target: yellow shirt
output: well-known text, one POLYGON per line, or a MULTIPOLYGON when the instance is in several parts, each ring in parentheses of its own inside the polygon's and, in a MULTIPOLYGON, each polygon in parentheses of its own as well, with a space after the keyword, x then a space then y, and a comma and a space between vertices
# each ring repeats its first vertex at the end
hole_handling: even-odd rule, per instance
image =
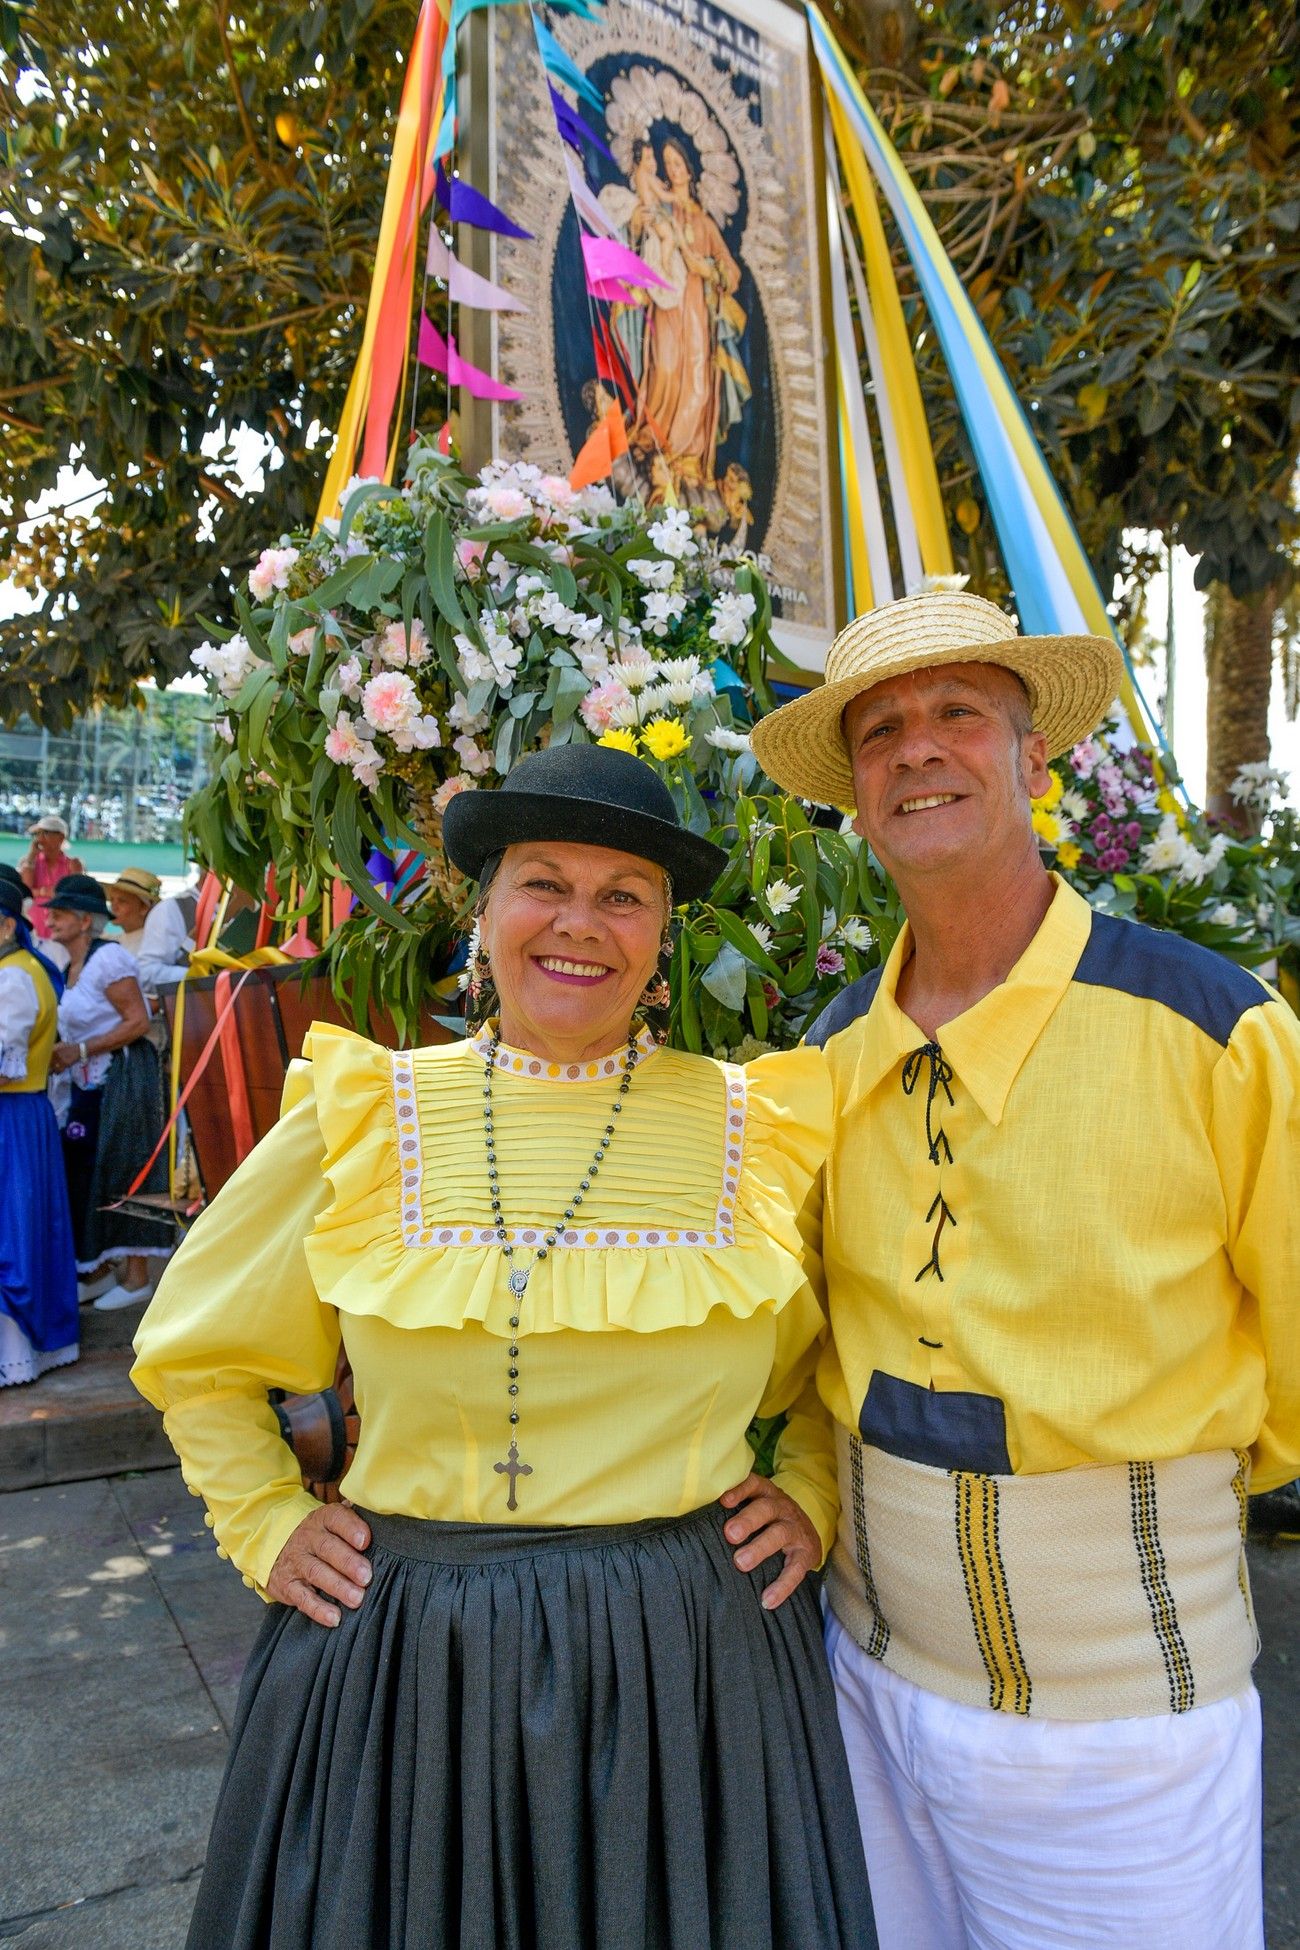
POLYGON ((822 1240, 833 1343, 821 1362, 819 1386, 836 1419, 871 1445, 912 1462, 995 1474, 1029 1474, 1238 1448, 1253 1452, 1253 1489, 1266 1490, 1300 1474, 1300 1022, 1262 981, 1179 937, 1098 914, 1060 882, 1044 923, 1006 981, 940 1030, 934 1047, 898 1007, 895 988, 912 943, 906 928, 887 963, 839 996, 810 1032, 829 1060, 836 1097, 835 1141, 826 1169, 822 1240))
POLYGON ((766 1057, 745 1070, 642 1043, 622 1113, 611 1119, 623 1056, 563 1069, 502 1046, 492 1087, 501 1201, 521 1267, 566 1208, 608 1122, 618 1128, 573 1228, 530 1275, 514 1335, 507 1265, 492 1230, 482 1118, 486 1039, 398 1054, 318 1024, 286 1091, 286 1112, 202 1217, 169 1268, 137 1332, 134 1382, 164 1413, 189 1486, 205 1497, 220 1545, 260 1590, 292 1529, 313 1508, 265 1397, 268 1387, 311 1392, 331 1382, 341 1332, 353 1367, 362 1436, 346 1485, 351 1502, 378 1513, 496 1524, 606 1524, 691 1512, 744 1478, 752 1463, 744 1432, 753 1416, 791 1411, 777 1454, 776 1480, 808 1511, 828 1549, 837 1515, 833 1442, 812 1378, 825 1321, 802 1271, 797 1214, 827 1150, 831 1097, 823 1057, 811 1049, 766 1057), (500 1471, 513 1432, 532 1474, 519 1480, 515 1513, 500 1471), (520 1346, 518 1397, 507 1394, 510 1342, 520 1346))

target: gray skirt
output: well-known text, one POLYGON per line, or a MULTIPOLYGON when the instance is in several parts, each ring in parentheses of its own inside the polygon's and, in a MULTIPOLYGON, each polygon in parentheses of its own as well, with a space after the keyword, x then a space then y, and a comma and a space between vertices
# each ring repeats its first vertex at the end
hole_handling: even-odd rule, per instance
POLYGON ((812 1579, 771 1614, 758 1601, 781 1561, 739 1574, 713 1505, 682 1519, 562 1529, 462 1525, 371 1515, 373 1580, 362 1606, 329 1631, 289 1608, 271 1608, 245 1674, 231 1751, 190 1934, 189 1950, 872 1950, 876 1943, 864 1861, 812 1579))

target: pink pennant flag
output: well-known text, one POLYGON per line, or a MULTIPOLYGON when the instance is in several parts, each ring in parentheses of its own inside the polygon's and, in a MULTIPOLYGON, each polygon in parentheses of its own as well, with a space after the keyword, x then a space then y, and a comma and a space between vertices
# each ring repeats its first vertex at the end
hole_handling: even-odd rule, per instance
POLYGON ((590 190, 580 166, 566 146, 562 152, 574 207, 582 221, 603 238, 614 239, 616 231, 594 193, 590 190))
POLYGON ((527 308, 503 287, 473 271, 458 260, 435 226, 430 232, 426 263, 427 273, 447 281, 452 301, 480 310, 527 312, 527 308))
POLYGON ((641 308, 642 300, 639 294, 617 279, 593 279, 588 275, 586 282, 589 295, 603 302, 625 304, 641 308))
POLYGON ((457 351, 454 337, 445 340, 425 313, 421 313, 416 354, 420 362, 446 375, 452 384, 465 386, 474 398, 492 400, 516 400, 524 397, 521 393, 503 385, 487 373, 462 358, 457 351))
POLYGON ((583 236, 582 247, 588 278, 594 280, 622 279, 641 286, 654 285, 667 289, 670 283, 653 269, 635 252, 614 238, 583 236))

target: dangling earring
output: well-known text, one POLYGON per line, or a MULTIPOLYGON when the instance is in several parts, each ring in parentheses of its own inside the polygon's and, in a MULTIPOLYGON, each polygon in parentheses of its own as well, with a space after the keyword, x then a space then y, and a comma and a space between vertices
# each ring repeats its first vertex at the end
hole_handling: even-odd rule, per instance
POLYGON ((468 946, 467 961, 459 979, 467 998, 466 1017, 468 1026, 478 1026, 483 1018, 491 1014, 496 1004, 496 991, 492 979, 490 958, 482 940, 480 921, 476 915, 468 946))
POLYGON ((661 972, 656 972, 648 981, 639 999, 638 1008, 646 1010, 662 1010, 668 1008, 671 1002, 671 991, 667 976, 661 972))

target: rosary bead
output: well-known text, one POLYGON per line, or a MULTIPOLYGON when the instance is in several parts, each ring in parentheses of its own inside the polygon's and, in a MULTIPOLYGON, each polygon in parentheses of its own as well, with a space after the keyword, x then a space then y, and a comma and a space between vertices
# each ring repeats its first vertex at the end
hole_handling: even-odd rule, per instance
POLYGON ((517 1383, 511 1382, 507 1392, 512 1396, 517 1396, 519 1392, 517 1383))
POLYGON ((516 1315, 511 1317, 510 1316, 509 1324, 512 1329, 517 1329, 520 1323, 520 1317, 516 1315))
POLYGON ((509 1355, 512 1359, 517 1357, 519 1352, 517 1344, 511 1344, 508 1350, 509 1355))
POLYGON ((512 1424, 517 1424, 520 1418, 517 1410, 512 1410, 509 1419, 512 1424))
POLYGON ((517 1366, 511 1366, 508 1370, 508 1375, 511 1380, 517 1380, 519 1372, 517 1366))

